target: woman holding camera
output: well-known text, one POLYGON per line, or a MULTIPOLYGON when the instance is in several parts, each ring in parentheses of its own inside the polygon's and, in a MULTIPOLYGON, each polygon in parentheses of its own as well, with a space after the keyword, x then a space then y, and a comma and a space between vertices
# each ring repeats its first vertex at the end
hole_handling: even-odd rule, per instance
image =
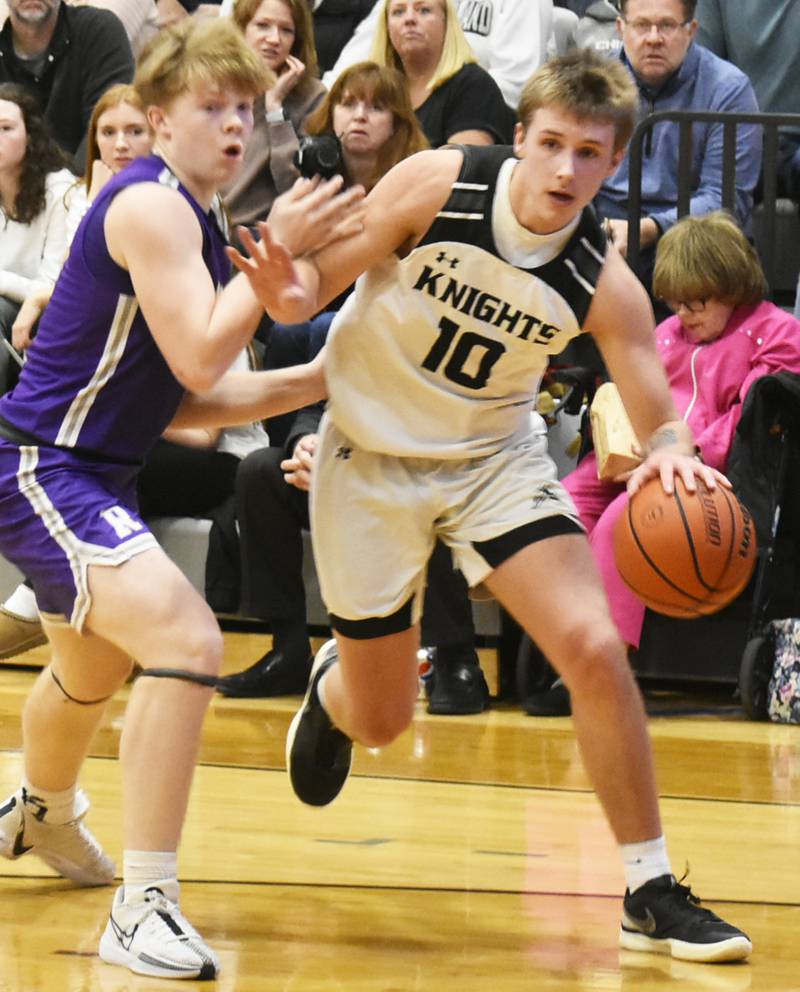
POLYGON ((237 0, 232 16, 250 46, 273 72, 274 81, 261 100, 256 101, 253 134, 246 148, 244 165, 235 182, 224 192, 226 205, 233 225, 252 226, 257 220, 264 220, 275 198, 290 188, 298 176, 293 160, 308 117, 321 101, 326 91, 319 79, 312 18, 307 0, 237 0))
POLYGON ((368 192, 387 171, 404 158, 428 147, 428 142, 411 107, 404 79, 395 69, 383 68, 372 62, 356 63, 341 74, 320 105, 307 121, 308 134, 314 136, 335 135, 339 142, 344 176, 349 183, 363 185, 368 192))

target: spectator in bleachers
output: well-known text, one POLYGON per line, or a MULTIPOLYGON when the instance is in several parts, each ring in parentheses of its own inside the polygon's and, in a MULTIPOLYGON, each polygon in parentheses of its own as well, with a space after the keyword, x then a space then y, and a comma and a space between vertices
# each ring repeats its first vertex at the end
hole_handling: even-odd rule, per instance
MULTIPOLYGON (((669 230, 659 242, 654 275, 654 290, 675 313, 656 328, 657 346, 667 374, 676 408, 691 427, 703 462, 724 473, 747 391, 758 377, 780 371, 800 372, 800 322, 764 298, 769 288, 755 250, 727 212, 717 211, 702 217, 685 217, 669 230)), ((617 628, 626 643, 638 648, 645 608, 623 582, 616 567, 613 551, 614 524, 628 503, 624 482, 598 480, 596 456, 591 452, 562 481, 572 497, 590 536, 590 543, 601 574, 617 628)), ((560 681, 551 691, 530 698, 525 708, 539 716, 569 713, 569 695, 560 681)))
MULTIPOLYGON (((640 91, 642 115, 667 110, 754 112, 759 109, 751 84, 743 72, 696 43, 695 0, 622 0, 618 28, 624 45, 620 57, 633 76, 640 91)), ((642 214, 639 231, 643 252, 636 272, 647 287, 651 285, 656 242, 677 220, 679 126, 675 123, 663 122, 655 126, 645 144, 642 180, 642 214)), ((722 126, 697 123, 693 126, 690 213, 704 214, 721 207, 723 146, 722 126)), ((748 223, 761 165, 761 130, 756 126, 740 126, 736 138, 736 215, 741 224, 748 223)), ((617 171, 604 183, 595 201, 600 214, 607 219, 610 233, 621 254, 626 255, 628 239, 629 157, 627 153, 617 171)))
MULTIPOLYGON (((243 671, 221 679, 218 688, 223 695, 238 697, 268 697, 302 692, 310 669, 311 650, 307 630, 306 599, 302 568, 303 558, 302 530, 308 530, 308 485, 285 477, 280 464, 297 449, 312 451, 323 406, 318 404, 268 422, 269 446, 248 454, 239 465, 235 482, 241 577, 240 614, 268 621, 272 634, 272 649, 243 671)), ((325 314, 306 324, 288 327, 274 326, 268 336, 264 361, 266 368, 279 368, 312 359, 323 345, 332 314, 325 314)))
POLYGON ((31 94, 24 88, 10 82, 0 86, 0 210, 4 224, 0 241, 0 332, 3 336, 3 346, 0 350, 0 392, 7 392, 16 382, 25 352, 30 344, 30 335, 16 322, 20 309, 28 298, 53 287, 68 249, 70 195, 76 179, 67 166, 67 157, 53 139, 31 94))
POLYGON ((505 103, 501 91, 491 75, 479 65, 460 26, 453 0, 382 0, 373 43, 372 58, 379 64, 397 68, 405 75, 413 108, 429 142, 433 148, 449 143, 484 145, 511 143, 515 117, 505 103))
POLYGON ((362 184, 368 192, 385 173, 399 161, 428 147, 428 142, 411 107, 403 75, 396 70, 382 67, 372 62, 362 62, 351 67, 338 78, 322 103, 308 120, 308 132, 313 135, 334 134, 339 138, 347 181, 362 184))
MULTIPOLYGON (((229 696, 270 696, 304 691, 311 663, 302 568, 302 530, 309 528, 307 492, 322 403, 269 422, 271 446, 246 456, 237 473, 238 519, 241 538, 242 595, 240 613, 269 621, 273 635, 272 649, 248 669, 223 679, 220 691, 229 696)), ((402 74, 367 62, 347 68, 308 123, 312 134, 336 133, 340 139, 347 178, 370 190, 395 163, 428 146, 411 107, 402 74)), ((435 648, 439 683, 430 707, 459 712, 480 712, 488 704, 488 693, 474 648, 474 633, 466 586, 443 545, 438 548, 432 561, 424 624, 424 641, 435 648)), ((321 348, 334 314, 326 313, 305 324, 271 329, 264 360, 265 367, 282 367, 311 360, 321 348)))
MULTIPOLYGON (((752 83, 762 112, 800 113, 800 74, 798 63, 798 51, 800 47, 800 5, 794 0, 738 0, 734 3, 717 0, 697 0, 698 42, 718 55, 730 61, 746 73, 752 83)), ((800 130, 788 128, 782 131, 779 175, 782 181, 782 192, 800 202, 800 130)))
MULTIPOLYGON (((82 6, 87 5, 111 11, 119 18, 124 27, 135 56, 139 54, 145 44, 159 30, 159 15, 155 0, 65 0, 72 6, 82 6)), ((4 22, 8 14, 6 0, 0 0, 0 23, 4 22)))
MULTIPOLYGON (((552 31, 553 7, 552 0, 455 0, 455 8, 464 35, 480 66, 488 72, 497 84, 507 105, 515 111, 523 84, 531 74, 547 57, 547 44, 552 31)), ((374 56, 372 45, 382 17, 383 3, 378 3, 358 27, 351 41, 346 45, 332 70, 324 75, 323 81, 328 87, 343 69, 361 59, 374 56)))
POLYGON ((524 83, 545 59, 547 42, 552 26, 553 7, 552 0, 456 0, 457 12, 462 29, 481 66, 490 74, 499 87, 508 106, 515 112, 524 83))
POLYGON ((115 83, 133 81, 134 57, 125 29, 119 19, 109 11, 88 6, 72 7, 59 0, 40 0, 34 7, 24 0, 7 0, 9 16, 0 33, 0 82, 15 82, 23 85, 34 94, 57 142, 67 154, 73 157, 76 168, 82 170, 85 159, 85 136, 94 105, 105 90, 115 83))
POLYGON ((256 101, 253 133, 245 153, 244 166, 232 186, 225 190, 225 202, 233 224, 252 225, 265 218, 276 196, 289 189, 299 176, 293 162, 308 117, 323 99, 325 89, 319 79, 311 15, 307 0, 237 0, 232 17, 242 31, 248 44, 274 73, 274 81, 262 99, 256 101))
MULTIPOLYGON (((74 184, 68 195, 69 218, 66 244, 68 248, 78 224, 91 203, 110 177, 134 159, 151 152, 153 138, 140 96, 131 84, 116 84, 104 93, 94 107, 87 134, 87 163, 83 178, 74 184)), ((49 282, 41 288, 28 295, 22 305, 14 323, 13 331, 19 347, 26 349, 32 340, 35 326, 52 294, 53 282, 49 282)))
POLYGON ((153 146, 153 136, 141 97, 131 84, 116 84, 105 92, 95 106, 87 134, 87 163, 82 180, 87 202, 91 203, 105 184, 110 178, 137 158, 150 154, 153 146))

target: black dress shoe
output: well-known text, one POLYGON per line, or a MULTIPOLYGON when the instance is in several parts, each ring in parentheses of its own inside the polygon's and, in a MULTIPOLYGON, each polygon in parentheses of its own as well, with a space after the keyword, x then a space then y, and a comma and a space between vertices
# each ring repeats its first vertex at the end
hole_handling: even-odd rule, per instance
POLYGON ((569 691, 559 678, 550 688, 544 691, 532 694, 524 700, 523 707, 528 715, 539 716, 565 716, 571 714, 571 701, 569 691))
POLYGON ((430 652, 434 666, 433 685, 427 708, 428 713, 439 715, 460 715, 481 713, 490 706, 488 687, 476 654, 471 650, 461 658, 443 660, 436 648, 430 652))
POLYGON ((218 680, 217 690, 226 697, 247 698, 256 698, 303 694, 306 690, 312 662, 310 657, 301 664, 285 655, 279 650, 273 649, 248 669, 222 678, 218 680))

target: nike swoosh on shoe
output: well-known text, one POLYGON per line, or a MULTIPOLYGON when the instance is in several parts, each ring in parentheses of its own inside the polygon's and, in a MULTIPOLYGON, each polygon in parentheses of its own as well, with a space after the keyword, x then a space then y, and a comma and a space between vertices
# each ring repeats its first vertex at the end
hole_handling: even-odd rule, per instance
POLYGON ((126 951, 130 951, 130 947, 138 928, 138 924, 134 926, 130 932, 123 930, 111 916, 110 918, 111 924, 115 934, 121 945, 126 951))
POLYGON ((23 841, 24 831, 24 820, 17 833, 12 850, 13 857, 18 857, 26 853, 32 849, 33 845, 26 846, 23 841))
POLYGON ((646 935, 651 935, 657 930, 657 923, 650 909, 647 908, 643 919, 636 918, 627 911, 623 911, 623 925, 626 929, 633 930, 640 932, 646 935))

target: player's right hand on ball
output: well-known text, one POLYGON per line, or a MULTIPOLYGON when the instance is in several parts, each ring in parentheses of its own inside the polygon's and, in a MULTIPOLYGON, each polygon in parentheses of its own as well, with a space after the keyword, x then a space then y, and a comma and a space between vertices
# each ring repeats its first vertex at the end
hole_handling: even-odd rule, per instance
POLYGON ((627 479, 627 492, 632 497, 650 478, 660 477, 663 489, 668 493, 674 492, 674 476, 680 476, 688 492, 694 492, 697 486, 696 479, 700 479, 710 490, 719 485, 732 489, 730 481, 719 471, 698 461, 695 457, 679 453, 662 447, 651 452, 643 463, 634 470, 627 479))

